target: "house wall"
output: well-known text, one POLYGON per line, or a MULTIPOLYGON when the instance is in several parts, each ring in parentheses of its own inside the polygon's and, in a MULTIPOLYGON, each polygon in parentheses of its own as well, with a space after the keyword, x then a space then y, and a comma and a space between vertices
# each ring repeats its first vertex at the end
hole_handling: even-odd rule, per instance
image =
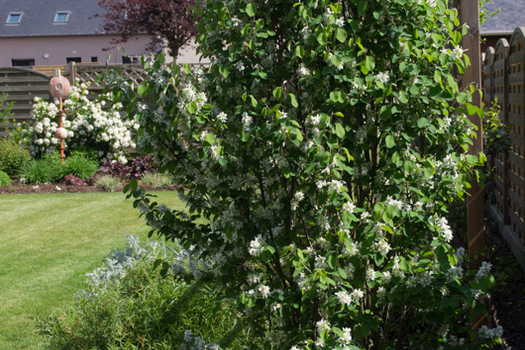
POLYGON ((98 62, 105 63, 108 56, 111 54, 110 63, 122 63, 122 57, 125 51, 128 56, 139 55, 144 55, 148 53, 144 48, 149 42, 149 36, 145 35, 136 36, 121 44, 117 47, 110 43, 112 37, 99 35, 92 35, 88 36, 44 37, 8 37, 0 38, 0 66, 12 66, 12 59, 34 59, 37 66, 46 65, 61 65, 66 64, 66 57, 81 57, 82 62, 91 62, 91 57, 97 57, 98 62), (106 51, 103 50, 109 47, 114 47, 106 51))

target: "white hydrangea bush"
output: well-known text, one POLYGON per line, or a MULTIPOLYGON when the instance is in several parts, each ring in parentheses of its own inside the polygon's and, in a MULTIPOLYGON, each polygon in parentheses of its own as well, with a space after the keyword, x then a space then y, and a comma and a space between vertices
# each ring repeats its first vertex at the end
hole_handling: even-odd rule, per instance
POLYGON ((466 114, 483 113, 470 103, 474 88, 460 91, 453 71, 463 72, 469 62, 459 44, 468 28, 459 26, 457 12, 442 1, 405 0, 393 1, 343 1, 315 0, 293 3, 273 1, 202 1, 199 51, 212 62, 205 69, 162 65, 162 59, 146 66, 150 79, 137 91, 156 100, 151 109, 139 104, 135 93, 119 79, 113 87, 130 114, 140 119, 140 146, 155 155, 157 165, 173 174, 189 212, 161 208, 131 182, 130 187, 153 231, 177 240, 207 262, 193 273, 196 278, 216 281, 217 295, 236 300, 240 322, 253 341, 244 345, 251 349, 488 349, 501 342, 499 329, 471 329, 476 318, 486 314, 484 298, 494 281, 488 262, 476 267, 467 257, 463 248, 453 246, 455 232, 448 221, 452 202, 464 198, 475 167, 483 163, 484 156, 465 155, 475 131, 466 114))
MULTIPOLYGON (((113 100, 111 93, 101 95, 95 100, 89 100, 87 86, 83 84, 79 86, 72 86, 71 91, 67 98, 63 100, 63 126, 68 132, 68 137, 63 141, 66 151, 78 148, 96 150, 100 162, 115 160, 125 164, 127 160, 126 156, 128 151, 136 148, 134 137, 139 125, 135 120, 126 119, 121 116, 122 105, 118 103, 113 104, 108 102, 113 100)), ((59 110, 58 103, 49 102, 37 97, 34 101, 31 113, 33 120, 33 124, 19 125, 20 135, 29 145, 31 153, 35 158, 58 150, 60 142, 56 135, 59 124, 59 110)))

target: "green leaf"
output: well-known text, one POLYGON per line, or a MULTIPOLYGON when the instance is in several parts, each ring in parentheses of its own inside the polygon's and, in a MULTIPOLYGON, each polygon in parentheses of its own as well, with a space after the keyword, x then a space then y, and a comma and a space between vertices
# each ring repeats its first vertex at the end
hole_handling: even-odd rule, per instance
POLYGON ((255 7, 252 3, 248 3, 250 4, 247 4, 246 9, 246 13, 249 15, 247 16, 254 17, 255 15, 255 7))
POLYGON ((345 134, 345 130, 343 126, 339 123, 336 123, 335 126, 336 130, 336 134, 340 139, 344 138, 345 134))
POLYGON ((139 96, 145 96, 148 90, 148 86, 144 84, 137 86, 137 92, 139 96))
POLYGON ((371 56, 366 56, 365 61, 366 68, 370 71, 373 71, 375 67, 375 59, 371 56))
POLYGON ((429 119, 422 117, 424 118, 420 118, 417 120, 417 124, 419 128, 424 128, 430 125, 431 125, 431 123, 429 119))
POLYGON ((196 113, 198 109, 197 104, 193 101, 188 104, 187 109, 190 114, 194 114, 196 113))
POLYGON ((348 36, 348 34, 345 29, 341 28, 338 28, 336 34, 336 39, 342 43, 344 43, 346 40, 348 36))
POLYGON ((409 99, 408 101, 408 96, 406 92, 402 91, 401 91, 399 95, 399 102, 404 103, 404 104, 408 103, 409 99))
POLYGON ((357 1, 358 14, 359 13, 361 16, 366 11, 368 3, 367 4, 367 0, 359 0, 361 1, 357 1))
POLYGON ((298 107, 298 103, 294 94, 291 93, 287 95, 290 97, 292 106, 296 108, 298 107))
POLYGON ((210 133, 207 133, 205 137, 205 141, 210 145, 213 145, 215 142, 215 138, 214 134, 210 133))
POLYGON ((249 98, 250 96, 252 106, 255 107, 259 104, 258 103, 254 96, 253 95, 249 95, 249 98))
POLYGON ((386 146, 387 148, 391 148, 395 146, 395 140, 393 136, 391 135, 387 135, 385 139, 386 146))
POLYGON ((442 81, 442 75, 440 71, 438 70, 436 70, 434 74, 434 81, 437 83, 441 83, 442 81))
POLYGON ((219 69, 220 74, 226 79, 227 78, 229 74, 229 70, 228 67, 224 66, 220 66, 219 69))
POLYGON ((302 58, 304 57, 305 51, 303 47, 301 46, 297 46, 295 52, 296 56, 302 58))
POLYGON ((184 64, 183 67, 183 72, 186 74, 190 74, 191 72, 191 70, 189 64, 184 64))
POLYGON ((281 99, 282 93, 282 89, 281 87, 277 87, 273 90, 273 94, 274 98, 278 100, 281 99))

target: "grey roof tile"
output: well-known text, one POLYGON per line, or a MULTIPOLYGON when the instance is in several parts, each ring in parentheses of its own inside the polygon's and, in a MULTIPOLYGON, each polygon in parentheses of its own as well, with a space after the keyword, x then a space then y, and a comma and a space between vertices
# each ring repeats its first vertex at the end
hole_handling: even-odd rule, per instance
POLYGON ((99 17, 93 17, 94 13, 101 12, 96 0, 0 0, 0 37, 35 36, 80 35, 86 35, 102 33, 101 27, 103 23, 103 19, 99 17), (23 13, 20 24, 16 25, 5 25, 9 12, 19 12, 23 13), (70 12, 67 24, 53 24, 55 16, 57 11, 66 11, 70 12))
POLYGON ((481 33, 494 32, 512 32, 516 27, 525 26, 525 0, 493 0, 486 4, 485 8, 491 12, 501 8, 501 12, 495 16, 488 19, 481 25, 481 33))

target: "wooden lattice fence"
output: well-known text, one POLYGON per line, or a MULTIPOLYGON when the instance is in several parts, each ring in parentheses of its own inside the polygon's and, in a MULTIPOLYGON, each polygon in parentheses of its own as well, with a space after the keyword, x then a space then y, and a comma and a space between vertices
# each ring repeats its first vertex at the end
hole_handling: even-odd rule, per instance
MULTIPOLYGON (((48 84, 51 77, 50 75, 36 71, 32 69, 11 67, 0 67, 0 93, 7 93, 7 102, 15 102, 12 111, 16 122, 30 122, 32 105, 34 98, 38 97, 46 99, 50 98, 48 90, 48 84)), ((6 136, 11 128, 16 125, 11 118, 7 124, 1 126, 0 132, 0 136, 6 136)))
MULTIPOLYGON (((0 137, 7 136, 10 130, 16 126, 16 123, 23 122, 30 123, 32 119, 31 114, 32 105, 35 97, 39 97, 51 101, 52 98, 48 91, 48 83, 52 76, 51 72, 60 69, 61 74, 69 79, 72 84, 77 83, 87 83, 90 91, 90 98, 93 98, 103 90, 105 83, 98 83, 98 77, 109 69, 113 69, 116 65, 97 65, 71 62, 70 64, 62 66, 42 67, 34 67, 38 69, 33 69, 13 67, 0 67, 0 93, 7 93, 7 102, 14 102, 14 106, 12 111, 14 115, 5 125, 0 125, 0 137)), ((135 83, 135 87, 145 82, 145 74, 140 65, 134 65, 127 64, 123 65, 119 65, 122 74, 135 83)))
POLYGON ((497 221, 500 231, 509 243, 514 254, 525 270, 525 33, 525 28, 517 28, 513 33, 509 42, 504 39, 500 39, 494 48, 490 47, 486 51, 483 66, 483 79, 484 101, 487 106, 496 101, 500 108, 499 119, 510 127, 510 134, 511 144, 508 153, 501 152, 491 157, 490 162, 494 177, 494 185, 491 193, 489 207, 493 218, 497 221))

